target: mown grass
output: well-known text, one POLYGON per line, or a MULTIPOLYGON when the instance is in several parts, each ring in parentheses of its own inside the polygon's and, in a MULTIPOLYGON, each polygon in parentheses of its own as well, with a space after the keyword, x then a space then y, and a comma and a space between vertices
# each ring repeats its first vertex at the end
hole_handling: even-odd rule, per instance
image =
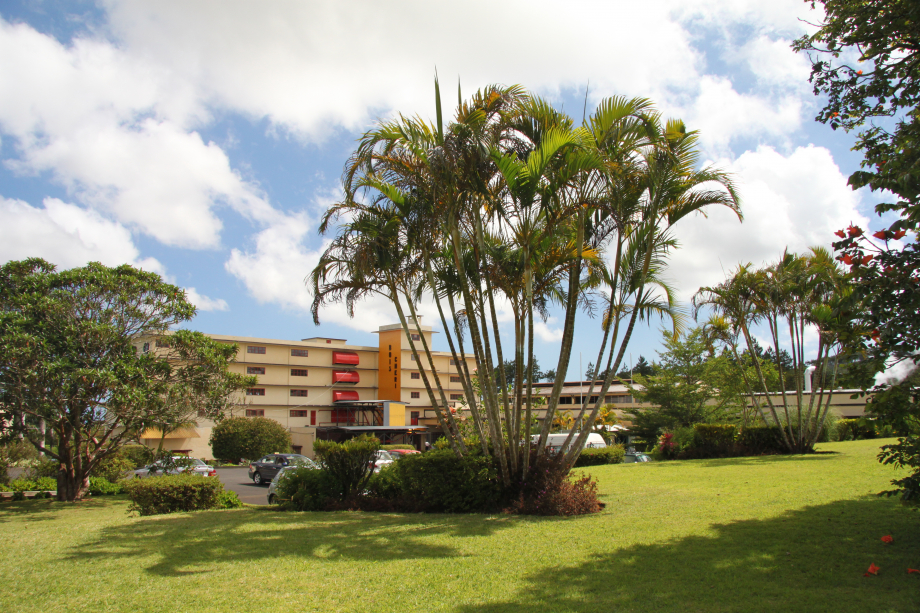
POLYGON ((879 440, 822 445, 825 454, 596 467, 588 470, 598 478, 607 509, 596 516, 573 518, 332 513, 296 514, 254 508, 145 518, 128 516, 125 500, 101 499, 73 505, 42 501, 0 504, 0 598, 3 611, 452 611, 466 613, 592 611, 771 612, 920 612, 920 575, 907 575, 906 567, 920 568, 920 515, 874 493, 886 488, 894 472, 875 461, 879 440), (878 576, 862 576, 871 562, 882 568, 878 576), (879 539, 888 533, 895 539, 889 546, 879 539))

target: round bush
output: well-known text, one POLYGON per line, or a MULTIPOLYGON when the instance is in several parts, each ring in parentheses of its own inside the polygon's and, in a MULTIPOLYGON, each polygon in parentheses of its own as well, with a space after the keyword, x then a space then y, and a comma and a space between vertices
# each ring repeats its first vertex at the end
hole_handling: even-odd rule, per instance
POLYGON ((301 466, 286 470, 279 480, 275 495, 281 507, 288 510, 305 511, 318 511, 325 510, 330 502, 338 499, 339 489, 338 481, 327 471, 306 466, 301 466))
POLYGON ((278 422, 264 417, 230 417, 213 426, 210 443, 214 457, 220 461, 239 463, 242 459, 253 460, 270 453, 289 453, 291 444, 290 435, 284 426, 278 422))

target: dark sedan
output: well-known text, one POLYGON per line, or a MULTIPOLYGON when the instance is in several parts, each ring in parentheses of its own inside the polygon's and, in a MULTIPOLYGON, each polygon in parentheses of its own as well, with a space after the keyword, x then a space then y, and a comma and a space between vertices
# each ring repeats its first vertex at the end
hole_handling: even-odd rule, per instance
POLYGON ((306 456, 295 454, 270 454, 258 460, 249 463, 249 476, 256 485, 260 485, 269 483, 281 469, 291 464, 302 463, 306 464, 311 462, 306 456))

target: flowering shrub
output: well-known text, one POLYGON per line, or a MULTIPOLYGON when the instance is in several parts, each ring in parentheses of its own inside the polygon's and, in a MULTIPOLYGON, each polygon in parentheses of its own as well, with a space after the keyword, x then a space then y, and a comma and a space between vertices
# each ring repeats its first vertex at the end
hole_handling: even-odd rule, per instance
POLYGON ((676 459, 679 449, 674 439, 674 434, 670 432, 666 432, 659 437, 657 451, 666 459, 676 459))

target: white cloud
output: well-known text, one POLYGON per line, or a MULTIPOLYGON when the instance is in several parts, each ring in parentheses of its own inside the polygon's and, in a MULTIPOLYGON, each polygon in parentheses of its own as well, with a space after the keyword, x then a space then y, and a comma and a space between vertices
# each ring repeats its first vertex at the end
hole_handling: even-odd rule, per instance
POLYGON ((750 262, 757 266, 779 259, 784 247, 795 252, 803 252, 813 246, 829 246, 835 239, 833 232, 851 223, 867 227, 867 220, 859 211, 860 196, 851 190, 828 150, 816 146, 800 147, 787 156, 763 145, 755 151, 748 151, 733 162, 722 160, 717 165, 734 174, 740 189, 745 220, 743 224, 727 209, 710 209, 708 219, 698 216, 682 220, 674 229, 682 247, 672 257, 668 275, 676 281, 681 297, 686 300, 701 286, 717 284, 738 264, 750 262))
POLYGON ((164 274, 164 267, 154 258, 141 258, 129 231, 122 225, 102 218, 99 214, 53 198, 44 199, 43 208, 33 207, 24 201, 0 198, 0 218, 3 222, 0 226, 0 261, 41 257, 64 269, 81 266, 91 261, 98 261, 109 266, 131 264, 159 274, 164 274))
POLYGON ((811 72, 811 66, 804 54, 796 53, 791 49, 791 41, 787 39, 772 40, 766 36, 759 36, 745 44, 738 52, 737 57, 745 61, 761 83, 770 86, 779 86, 800 89, 810 90, 808 79, 811 72))
POLYGON ((201 294, 193 287, 184 288, 188 301, 197 307, 200 311, 228 311, 229 307, 227 303, 224 299, 213 299, 201 294))
POLYGON ((0 56, 17 58, 0 64, 0 130, 13 136, 19 158, 4 161, 8 167, 19 173, 49 172, 54 180, 67 187, 79 202, 106 211, 120 221, 147 234, 168 245, 198 248, 217 246, 222 225, 214 209, 224 203, 250 219, 267 222, 275 215, 258 189, 245 181, 232 169, 224 152, 213 143, 205 143, 197 133, 188 131, 188 125, 207 116, 202 101, 191 96, 189 86, 173 78, 166 69, 141 58, 129 57, 107 42, 76 40, 69 48, 25 25, 10 25, 0 19, 0 56))
POLYGON ((561 328, 555 327, 550 327, 550 324, 555 323, 555 318, 549 318, 547 322, 543 322, 539 320, 534 321, 534 336, 547 343, 557 343, 561 341, 563 336, 563 332, 561 328))

